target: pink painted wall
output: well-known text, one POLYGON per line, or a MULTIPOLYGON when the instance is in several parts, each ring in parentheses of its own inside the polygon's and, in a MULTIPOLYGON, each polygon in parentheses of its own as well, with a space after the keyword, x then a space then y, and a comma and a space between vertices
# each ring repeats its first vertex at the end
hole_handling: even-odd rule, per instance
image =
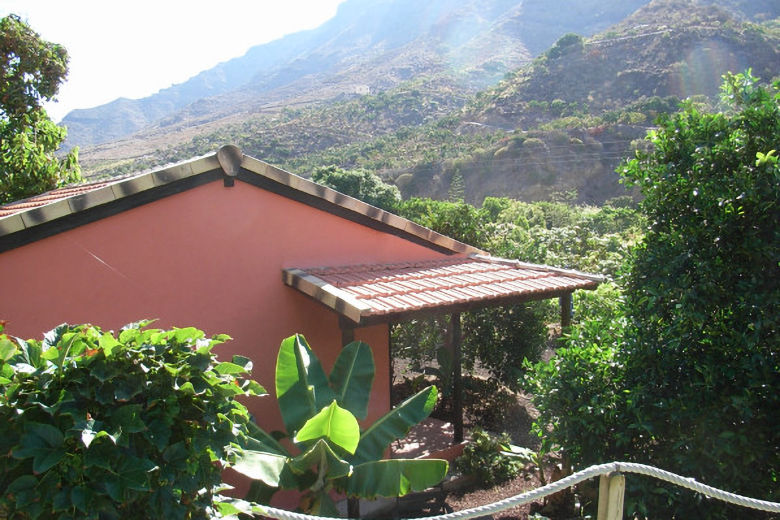
MULTIPOLYGON (((341 335, 336 314, 281 282, 281 269, 288 267, 307 267, 438 258, 440 253, 389 234, 382 233, 239 181, 232 189, 213 182, 0 254, 0 318, 8 321, 6 332, 19 337, 36 337, 60 323, 93 323, 105 329, 116 329, 129 322, 144 318, 158 318, 157 327, 196 326, 210 334, 227 333, 235 339, 216 351, 226 359, 236 352, 254 360, 254 377, 272 393, 276 352, 282 339, 297 332, 304 334, 329 371, 341 345, 341 335)), ((387 326, 358 329, 355 337, 372 345, 377 371, 369 412, 370 421, 389 409, 389 362, 387 326)), ((275 429, 281 425, 274 399, 262 398, 248 405, 261 424, 275 429)))

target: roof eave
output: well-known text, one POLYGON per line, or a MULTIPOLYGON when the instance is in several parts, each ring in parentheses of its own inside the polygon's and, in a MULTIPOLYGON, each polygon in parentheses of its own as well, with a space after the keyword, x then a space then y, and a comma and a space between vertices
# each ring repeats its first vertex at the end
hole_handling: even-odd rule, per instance
POLYGON ((345 292, 317 277, 306 273, 299 269, 286 269, 282 271, 283 282, 287 285, 294 288, 307 295, 357 324, 361 323, 362 316, 370 311, 370 307, 345 292))

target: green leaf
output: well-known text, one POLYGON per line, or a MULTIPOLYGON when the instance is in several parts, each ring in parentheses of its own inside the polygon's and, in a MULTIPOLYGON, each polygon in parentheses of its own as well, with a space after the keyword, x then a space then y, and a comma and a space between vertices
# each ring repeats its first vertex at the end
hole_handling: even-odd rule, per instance
POLYGON ((257 504, 248 501, 220 495, 216 495, 214 498, 214 503, 221 516, 232 517, 241 513, 249 515, 267 516, 264 508, 257 504))
POLYGON ((294 442, 298 443, 323 438, 328 440, 353 455, 360 439, 360 431, 358 421, 351 412, 339 406, 335 399, 328 407, 324 408, 304 424, 295 437, 294 442))
POLYGON ((242 388, 246 394, 250 395, 259 396, 263 396, 268 395, 267 390, 260 384, 253 380, 247 380, 242 384, 242 388))
POLYGON ((310 506, 306 513, 321 517, 335 518, 339 518, 341 514, 336 507, 331 497, 329 492, 324 489, 316 493, 312 493, 311 498, 310 506))
MULTIPOLYGON (((41 514, 43 509, 40 504, 40 491, 41 485, 35 477, 30 475, 25 475, 14 480, 8 488, 6 492, 12 493, 17 511, 24 511, 31 518, 38 518, 41 514)), ((50 475, 52 473, 47 473, 46 476, 50 475)))
POLYGON ((21 491, 26 490, 33 488, 38 484, 38 480, 35 476, 31 475, 24 475, 17 478, 8 485, 7 492, 15 494, 21 491))
MULTIPOLYGON (((41 344, 34 340, 25 341, 18 338, 14 338, 22 353, 22 358, 29 366, 33 368, 33 371, 40 366, 40 358, 42 351, 41 344)), ((20 363, 17 363, 17 373, 19 370, 20 363)))
POLYGON ((66 454, 64 447, 64 437, 61 431, 55 427, 48 424, 29 422, 25 424, 25 432, 21 439, 20 447, 12 451, 12 457, 19 459, 33 458, 33 472, 42 473, 58 463, 66 454))
POLYGON ((123 501, 127 490, 148 491, 151 489, 149 481, 149 477, 148 473, 155 468, 154 464, 149 460, 126 455, 119 459, 119 463, 113 471, 107 475, 104 482, 105 488, 110 497, 117 501, 123 501))
POLYGON ((369 462, 354 467, 352 475, 348 478, 347 495, 365 498, 386 497, 399 497, 413 491, 418 492, 436 485, 445 477, 448 467, 447 461, 436 459, 395 459, 369 462))
POLYGON ((41 352, 41 358, 46 360, 51 361, 55 360, 59 358, 61 353, 57 347, 51 347, 41 352))
POLYGON ((186 328, 174 329, 173 334, 173 338, 178 342, 182 343, 186 343, 190 341, 195 340, 201 339, 205 337, 205 333, 202 331, 194 327, 184 327, 186 328))
POLYGON ((317 467, 320 473, 324 475, 326 479, 334 479, 343 477, 349 475, 352 469, 351 465, 336 454, 326 441, 320 439, 314 445, 304 452, 290 461, 290 468, 296 473, 301 474, 313 467, 317 467))
POLYGON ((94 494, 90 488, 82 486, 76 486, 72 488, 70 496, 70 501, 72 505, 82 512, 85 513, 89 512, 94 494))
POLYGON ((88 448, 91 443, 94 439, 97 432, 93 429, 95 423, 94 419, 90 419, 76 425, 76 427, 84 426, 81 430, 81 439, 84 445, 88 448))
POLYGON ((343 348, 336 361, 329 377, 329 382, 336 394, 336 398, 340 406, 344 407, 352 413, 359 419, 365 419, 367 412, 371 389, 375 373, 375 367, 372 352, 369 346, 362 342, 352 342, 343 348))
POLYGON ((114 348, 122 344, 114 338, 112 334, 108 333, 104 333, 99 340, 99 347, 104 353, 105 357, 110 357, 112 353, 114 348))
POLYGON ((137 433, 145 430, 146 426, 141 415, 142 405, 138 404, 123 405, 114 411, 111 418, 112 425, 124 433, 137 433))
POLYGON ((259 480, 268 485, 274 487, 278 487, 279 485, 281 474, 287 460, 286 456, 266 452, 251 450, 243 450, 238 455, 236 461, 231 467, 236 471, 255 480, 259 480))
POLYGON ((74 334, 70 326, 66 324, 61 324, 49 331, 44 334, 44 339, 42 345, 42 349, 45 350, 51 348, 55 346, 62 341, 67 333, 74 334))
POLYGON ((253 422, 247 423, 248 435, 247 439, 242 447, 253 450, 270 452, 281 455, 289 455, 288 451, 279 443, 277 439, 258 426, 253 422))
POLYGON ((288 433, 293 434, 302 427, 305 422, 334 399, 333 393, 329 386, 320 362, 302 335, 297 334, 284 340, 281 344, 277 359, 275 378, 276 394, 283 420, 288 433))
POLYGON ((221 362, 213 369, 220 374, 240 374, 248 372, 244 367, 230 362, 221 362))
POLYGON ((7 361, 13 357, 18 351, 16 344, 9 339, 6 335, 0 335, 0 361, 7 361))
POLYGON ((114 438, 109 436, 112 443, 108 443, 104 441, 98 441, 102 436, 96 435, 83 457, 85 468, 99 468, 111 470, 112 464, 115 460, 117 452, 115 446, 116 443, 114 438))
POLYGON ((233 363, 242 367, 248 372, 252 370, 253 366, 252 361, 248 358, 243 356, 237 355, 233 355, 232 359, 232 363, 233 363))
POLYGON ((191 396, 196 394, 195 390, 191 382, 187 381, 182 385, 178 387, 178 389, 182 394, 191 396))
POLYGON ((377 460, 382 458, 385 451, 392 441, 404 437, 412 426, 417 424, 429 415, 435 406, 438 394, 435 386, 431 386, 422 390, 402 403, 379 419, 363 432, 352 462, 356 464, 377 460))

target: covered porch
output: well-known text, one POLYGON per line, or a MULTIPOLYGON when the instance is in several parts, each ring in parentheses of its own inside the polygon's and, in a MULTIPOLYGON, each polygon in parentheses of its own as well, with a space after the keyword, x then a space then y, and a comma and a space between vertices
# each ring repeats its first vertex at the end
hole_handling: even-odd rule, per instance
POLYGON ((338 313, 343 345, 354 340, 355 329, 378 324, 388 324, 439 315, 448 316, 447 346, 453 355, 453 419, 451 444, 460 444, 464 438, 462 368, 461 349, 461 312, 554 298, 559 298, 561 327, 569 327, 572 316, 572 293, 579 289, 593 290, 604 280, 597 275, 481 255, 470 255, 422 261, 391 264, 367 264, 331 267, 291 268, 283 271, 283 283, 298 290, 338 313))

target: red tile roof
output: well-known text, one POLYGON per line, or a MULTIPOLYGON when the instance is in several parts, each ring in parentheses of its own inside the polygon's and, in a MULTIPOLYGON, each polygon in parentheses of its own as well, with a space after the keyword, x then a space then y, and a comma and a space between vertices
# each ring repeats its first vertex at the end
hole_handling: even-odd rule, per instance
POLYGON ((40 207, 67 198, 96 190, 117 181, 117 179, 111 179, 76 185, 60 188, 22 200, 13 202, 0 206, 0 218, 8 216, 31 209, 40 207))
POLYGON ((451 310, 458 308, 486 306, 537 299, 557 297, 578 289, 594 289, 602 279, 598 276, 572 271, 481 256, 464 257, 460 256, 428 261, 388 264, 361 265, 284 270, 284 282, 309 295, 357 323, 384 321, 415 312, 451 310))

